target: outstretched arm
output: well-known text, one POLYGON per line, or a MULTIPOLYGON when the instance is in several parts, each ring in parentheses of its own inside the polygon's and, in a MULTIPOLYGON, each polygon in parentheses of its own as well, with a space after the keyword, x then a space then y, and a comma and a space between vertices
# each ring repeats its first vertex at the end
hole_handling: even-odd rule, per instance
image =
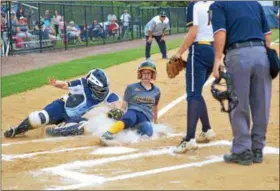
POLYGON ((54 77, 50 77, 52 78, 48 78, 50 79, 48 80, 50 85, 54 86, 55 87, 63 89, 68 90, 68 83, 66 81, 58 80, 57 81, 54 77))

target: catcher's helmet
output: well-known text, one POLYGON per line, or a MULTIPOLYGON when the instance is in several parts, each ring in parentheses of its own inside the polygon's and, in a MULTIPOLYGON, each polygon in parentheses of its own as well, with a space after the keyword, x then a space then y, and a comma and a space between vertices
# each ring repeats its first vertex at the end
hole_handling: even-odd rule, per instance
POLYGON ((104 71, 100 69, 94 69, 90 71, 89 72, 86 77, 87 83, 89 88, 91 89, 93 98, 98 100, 102 100, 106 97, 109 92, 109 80, 104 71))
POLYGON ((233 92, 232 79, 231 75, 232 74, 221 71, 220 72, 220 78, 214 80, 214 81, 211 86, 211 92, 214 98, 220 102, 221 106, 221 111, 224 112, 230 112, 236 107, 238 103, 238 99, 237 95, 233 92), (227 90, 223 91, 219 90, 216 88, 215 89, 215 85, 220 84, 220 82, 223 78, 226 82, 226 84, 227 90), (228 108, 226 109, 224 105, 224 101, 227 100, 228 100, 228 108))
POLYGON ((141 63, 140 64, 137 71, 138 77, 136 78, 141 79, 142 77, 141 71, 144 70, 151 70, 153 72, 152 79, 155 80, 156 78, 156 74, 157 72, 155 64, 150 61, 147 60, 141 63))

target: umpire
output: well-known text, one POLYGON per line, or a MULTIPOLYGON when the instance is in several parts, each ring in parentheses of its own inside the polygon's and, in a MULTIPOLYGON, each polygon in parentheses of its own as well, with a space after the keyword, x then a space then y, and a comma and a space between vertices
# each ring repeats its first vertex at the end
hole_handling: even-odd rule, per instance
POLYGON ((263 160, 263 150, 265 143, 267 128, 269 117, 271 98, 271 91, 272 81, 269 70, 270 65, 267 55, 265 46, 269 47, 271 42, 271 32, 268 26, 262 6, 256 1, 217 1, 210 6, 210 12, 214 35, 215 61, 213 71, 214 77, 219 78, 219 68, 222 62, 222 54, 225 53, 225 63, 227 71, 232 74, 233 86, 239 100, 239 104, 229 115, 234 138, 232 143, 231 154, 224 154, 224 161, 229 162, 238 163, 244 165, 249 165, 253 163, 261 163, 263 160), (250 113, 252 116, 252 128, 250 133, 250 113))
POLYGON ((161 11, 159 15, 150 20, 146 25, 144 31, 146 38, 146 44, 145 55, 147 60, 151 59, 150 58, 150 53, 152 41, 153 38, 155 38, 158 45, 162 54, 162 58, 164 59, 168 59, 167 54, 165 39, 164 39, 166 30, 167 31, 170 30, 169 21, 169 20, 166 15, 165 11, 161 11))

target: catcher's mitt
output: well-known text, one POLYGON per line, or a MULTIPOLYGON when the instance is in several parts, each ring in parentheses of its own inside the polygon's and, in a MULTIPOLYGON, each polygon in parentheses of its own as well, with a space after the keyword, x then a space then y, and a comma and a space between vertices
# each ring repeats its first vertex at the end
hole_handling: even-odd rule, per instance
POLYGON ((171 77, 171 79, 176 77, 180 72, 181 71, 186 67, 186 61, 181 58, 174 56, 173 57, 172 56, 168 62, 167 61, 166 70, 167 74, 170 79, 171 77))
POLYGON ((111 118, 116 119, 114 120, 119 120, 124 114, 124 112, 120 109, 119 109, 113 108, 115 109, 111 109, 107 114, 108 117, 111 118))

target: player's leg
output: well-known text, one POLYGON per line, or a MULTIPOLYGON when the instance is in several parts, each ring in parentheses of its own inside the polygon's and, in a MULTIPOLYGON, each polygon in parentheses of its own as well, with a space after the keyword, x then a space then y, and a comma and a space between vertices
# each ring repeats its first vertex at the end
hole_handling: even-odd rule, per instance
POLYGON ((187 90, 187 132, 186 136, 182 141, 176 148, 173 152, 179 153, 183 153, 189 150, 197 149, 197 146, 195 138, 196 128, 199 117, 200 119, 202 100, 202 91, 203 85, 205 81, 205 77, 207 72, 207 67, 202 63, 198 53, 200 51, 199 46, 191 45, 187 61, 186 75, 187 85, 186 92, 187 90))
POLYGON ((270 73, 269 70, 269 62, 266 55, 265 48, 261 47, 252 47, 256 50, 254 51, 255 55, 255 62, 254 73, 251 78, 250 93, 250 103, 253 123, 251 131, 252 149, 254 156, 253 161, 260 164, 263 160, 263 149, 265 145, 267 128, 268 124, 269 118, 271 99, 271 90, 272 86, 270 73))
POLYGON ((151 122, 147 121, 145 122, 139 123, 138 128, 138 129, 137 133, 141 135, 141 136, 146 135, 150 137, 153 135, 153 127, 151 122))
POLYGON ((231 151, 233 155, 224 155, 225 162, 231 160, 231 156, 237 155, 241 162, 244 160, 243 156, 247 156, 245 158, 250 155, 252 143, 251 144, 250 129, 250 87, 252 72, 253 67, 251 66, 254 61, 255 54, 254 56, 251 51, 252 47, 247 48, 237 49, 233 50, 227 53, 226 58, 226 66, 227 72, 232 73, 232 83, 233 89, 237 96, 239 102, 235 109, 229 113, 230 121, 234 138, 233 141, 231 151))
POLYGON ((48 124, 55 124, 59 123, 64 119, 64 115, 66 115, 64 108, 64 103, 62 100, 58 99, 46 106, 43 110, 31 112, 28 117, 21 122, 17 127, 8 129, 4 134, 5 137, 13 137, 19 134, 26 132, 30 130, 35 129, 48 124))
POLYGON ((71 118, 64 120, 66 121, 59 124, 55 127, 50 127, 46 129, 46 133, 50 136, 69 136, 84 135, 84 127, 88 124, 88 120, 86 118, 80 117, 71 117, 71 118))
POLYGON ((167 55, 166 45, 165 40, 161 40, 162 36, 155 36, 156 41, 160 49, 160 51, 162 54, 162 58, 167 59, 168 58, 167 55))
POLYGON ((126 128, 128 128, 134 126, 136 124, 137 120, 136 112, 133 110, 128 110, 122 117, 121 119, 116 122, 110 127, 108 131, 103 134, 102 138, 106 139, 107 140, 112 140, 114 137, 114 135, 120 132, 126 128))
POLYGON ((150 59, 151 54, 150 56, 150 54, 152 42, 148 42, 148 38, 150 37, 146 36, 146 42, 145 53, 146 59, 150 59))
MULTIPOLYGON (((202 125, 202 131, 196 139, 197 142, 201 143, 205 143, 210 141, 214 139, 215 139, 216 135, 214 131, 211 127, 208 114, 207 107, 206 103, 202 95, 201 97, 201 105, 200 118, 202 125)), ((209 67, 207 70, 205 78, 205 83, 212 72, 212 67, 209 67)))
POLYGON ((141 112, 137 111, 137 120, 138 132, 137 130, 138 134, 142 135, 146 135, 150 137, 153 135, 153 128, 152 124, 146 116, 141 112))

